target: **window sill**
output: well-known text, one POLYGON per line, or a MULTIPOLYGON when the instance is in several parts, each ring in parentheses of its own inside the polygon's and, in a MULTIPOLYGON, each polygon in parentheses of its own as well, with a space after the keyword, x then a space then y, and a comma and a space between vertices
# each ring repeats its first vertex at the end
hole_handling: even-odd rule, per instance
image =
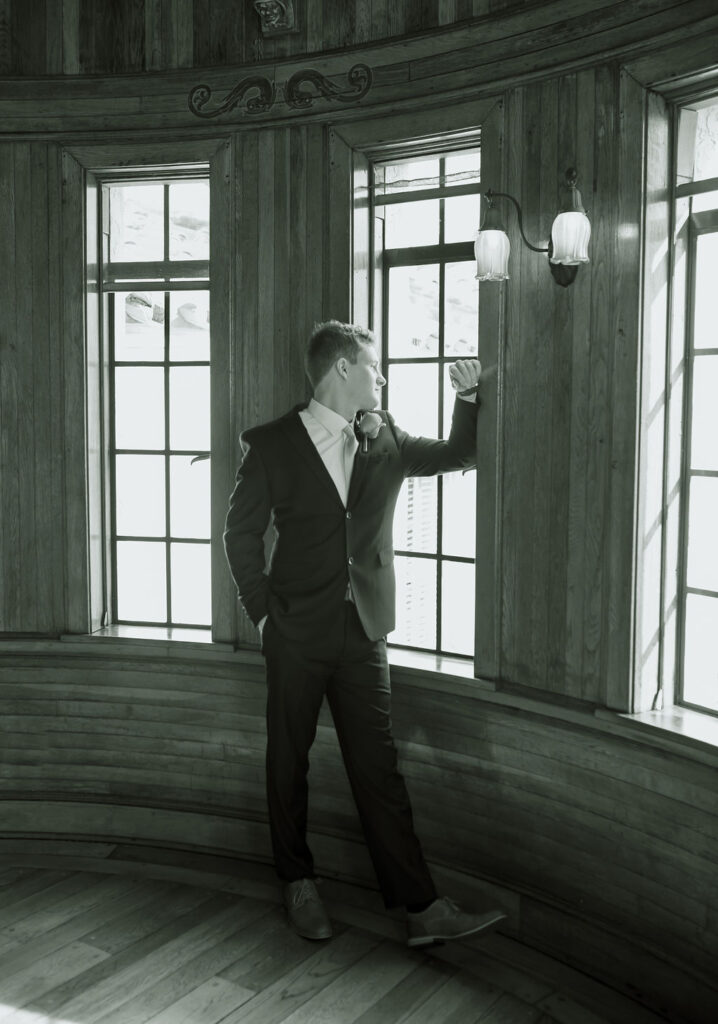
POLYGON ((83 653, 90 647, 101 647, 104 653, 168 658, 207 657, 213 659, 235 659, 245 657, 250 663, 260 662, 261 658, 258 651, 238 649, 231 643, 213 641, 210 629, 147 627, 136 625, 112 625, 88 634, 62 634, 59 639, 63 646, 74 652, 83 653))
POLYGON ((674 706, 660 711, 648 711, 632 714, 610 711, 606 709, 596 709, 595 714, 597 719, 609 725, 610 731, 639 738, 663 749, 685 755, 689 753, 694 759, 718 767, 718 717, 691 709, 674 706))

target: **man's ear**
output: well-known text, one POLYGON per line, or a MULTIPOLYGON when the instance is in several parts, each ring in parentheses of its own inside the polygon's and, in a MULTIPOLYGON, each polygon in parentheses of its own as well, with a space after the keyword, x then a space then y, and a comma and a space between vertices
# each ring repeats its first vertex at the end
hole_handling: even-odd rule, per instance
POLYGON ((342 378, 346 379, 348 375, 347 365, 347 361, 345 357, 340 357, 335 365, 338 373, 342 378))

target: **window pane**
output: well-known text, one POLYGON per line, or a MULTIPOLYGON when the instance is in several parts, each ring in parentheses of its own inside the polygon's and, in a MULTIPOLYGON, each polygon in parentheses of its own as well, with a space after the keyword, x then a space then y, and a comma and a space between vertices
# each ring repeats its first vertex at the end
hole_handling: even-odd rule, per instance
POLYGON ((118 618, 136 621, 166 622, 166 545, 162 542, 150 542, 118 541, 117 546, 117 592, 118 618))
POLYGON ((163 215, 164 189, 162 184, 146 184, 142 185, 119 185, 110 187, 110 261, 139 261, 162 260, 164 255, 164 226, 163 215))
POLYGON ((480 183, 480 149, 474 149, 447 156, 445 160, 445 175, 449 179, 448 184, 457 184, 480 183), (451 181, 451 175, 463 175, 460 179, 451 181))
POLYGON ((377 182, 384 182, 382 191, 389 193, 424 189, 436 187, 438 183, 439 171, 439 157, 426 156, 384 165, 378 165, 376 169, 377 182))
POLYGON ((706 355, 695 358, 694 364, 691 418, 691 469, 718 470, 718 356, 706 355))
POLYGON ((480 195, 473 195, 452 197, 444 200, 444 243, 450 243, 474 240, 480 221, 480 195))
POLYGON ((447 653, 472 656, 474 649, 475 624, 474 620, 475 598, 475 568, 473 564, 444 561, 442 565, 442 607, 441 611, 442 631, 441 648, 447 653))
POLYGON ((437 553, 437 477, 413 477, 406 480, 400 492, 394 519, 394 541, 396 549, 418 551, 428 553, 437 553))
POLYGON ((718 478, 704 477, 695 477, 690 481, 687 565, 687 586, 718 592, 718 543, 716 543, 716 533, 718 522, 718 478))
POLYGON ((402 267, 391 268, 389 276, 389 322, 388 347, 389 358, 438 357, 439 351, 439 265, 422 266, 402 267))
POLYGON ((171 533, 174 537, 210 538, 210 460, 192 463, 192 456, 170 456, 170 481, 171 503, 170 509, 171 533))
POLYGON ((437 244, 439 240, 439 199, 392 204, 385 207, 385 248, 398 248, 437 244))
POLYGON ((685 644, 684 649, 683 696, 686 701, 718 711, 718 598, 688 594, 686 604, 685 644))
POLYGON ((432 649, 436 648, 436 562, 431 559, 396 556, 395 565, 397 586, 396 615, 397 628, 390 638, 392 643, 432 649))
POLYGON ((126 295, 118 292, 115 297, 114 334, 115 360, 120 361, 162 361, 164 357, 164 292, 133 292, 126 295))
POLYGON ((209 361, 210 356, 209 343, 209 291, 174 292, 170 293, 170 361, 209 361))
POLYGON ((144 367, 116 367, 115 372, 115 436, 116 448, 163 449, 165 445, 164 412, 164 372, 162 368, 144 367))
POLYGON ((694 213, 718 209, 718 191, 714 190, 708 192, 697 194, 691 198, 691 211, 694 213))
POLYGON ((696 181, 718 176, 718 104, 710 106, 697 110, 694 177, 696 181))
POLYGON ((445 303, 444 349, 447 356, 458 358, 476 357, 478 350, 478 283, 475 279, 476 268, 474 262, 448 263, 445 268, 445 303))
POLYGON ((173 543, 171 547, 171 578, 172 618, 173 622, 191 625, 211 625, 211 599, 210 545, 173 543))
POLYGON ((389 408, 399 427, 411 434, 421 436, 436 437, 438 425, 438 367, 434 364, 396 364, 388 366, 389 408))
POLYGON ((210 388, 209 367, 170 367, 170 447, 174 450, 208 451, 210 447, 210 388))
POLYGON ((472 558, 476 557, 476 473, 472 470, 466 473, 457 472, 446 474, 442 477, 443 503, 442 536, 442 554, 472 558))
POLYGON ((209 182, 204 180, 176 183, 169 185, 169 206, 170 260, 209 260, 209 182))
POLYGON ((165 536, 165 461, 163 456, 151 455, 117 455, 115 465, 116 522, 117 535, 165 536))
POLYGON ((718 298, 715 284, 718 279, 718 233, 697 236, 694 336, 693 343, 695 348, 718 348, 718 298))

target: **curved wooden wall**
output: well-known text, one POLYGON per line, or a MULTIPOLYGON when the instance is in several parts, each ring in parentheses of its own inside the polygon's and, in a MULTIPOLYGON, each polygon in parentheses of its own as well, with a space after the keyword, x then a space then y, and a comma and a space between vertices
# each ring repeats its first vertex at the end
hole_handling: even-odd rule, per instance
MULTIPOLYGON (((585 709, 558 709, 449 681, 432 686, 396 668, 394 720, 419 832, 442 887, 502 902, 509 914, 508 930, 514 936, 636 996, 676 1021, 714 1021, 718 1000, 714 967, 718 948, 718 803, 716 799, 716 758, 681 756, 640 737, 625 738, 585 709)), ((150 649, 101 643, 17 645, 0 663, 0 811, 3 836, 67 836, 214 851, 260 861, 271 861, 264 798, 264 685, 261 659, 250 654, 174 652, 160 665, 150 649)), ((311 761, 310 824, 319 872, 376 887, 330 720, 323 717, 311 761)))

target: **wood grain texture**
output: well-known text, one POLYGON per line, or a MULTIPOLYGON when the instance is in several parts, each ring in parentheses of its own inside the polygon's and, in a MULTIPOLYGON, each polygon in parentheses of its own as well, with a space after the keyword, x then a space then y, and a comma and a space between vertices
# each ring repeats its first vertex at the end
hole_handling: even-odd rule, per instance
MULTIPOLYGON (((509 932, 527 944, 545 943, 547 951, 598 977, 608 976, 620 988, 639 981, 640 998, 680 1017, 692 990, 705 1007, 718 995, 710 986, 718 936, 712 908, 717 897, 715 767, 612 733, 585 709, 550 718, 537 702, 514 708, 497 694, 459 696, 417 687, 395 669, 393 719, 419 834, 436 874, 460 892, 491 893, 510 911, 509 932)), ((3 830, 16 836, 45 834, 209 850, 270 862, 264 798, 264 683, 261 675, 231 654, 211 665, 189 658, 162 672, 146 662, 95 656, 80 662, 55 644, 43 656, 3 658, 0 664, 0 772, 3 782, 3 830)), ((0 902, 13 899, 13 917, 28 941, 42 931, 38 951, 49 956, 59 948, 52 935, 66 935, 68 942, 85 941, 73 921, 95 921, 100 903, 112 900, 113 922, 101 931, 92 925, 92 943, 122 969, 124 951, 139 942, 156 949, 146 929, 162 903, 148 912, 141 899, 118 918, 121 886, 66 888, 65 875, 58 871, 52 905, 42 910, 39 881, 29 874, 13 893, 0 887, 0 902)), ((319 873, 375 885, 329 715, 323 711, 312 757, 310 833, 319 873)), ((96 993, 110 1013, 119 989, 106 987, 103 963, 94 968, 96 993)), ((209 907, 190 901, 186 908, 201 926, 209 907)), ((230 973, 226 980, 252 988, 248 975, 230 973)), ((77 994, 68 980, 64 1002, 77 994)), ((207 979, 201 970, 191 976, 200 984, 207 979)))

